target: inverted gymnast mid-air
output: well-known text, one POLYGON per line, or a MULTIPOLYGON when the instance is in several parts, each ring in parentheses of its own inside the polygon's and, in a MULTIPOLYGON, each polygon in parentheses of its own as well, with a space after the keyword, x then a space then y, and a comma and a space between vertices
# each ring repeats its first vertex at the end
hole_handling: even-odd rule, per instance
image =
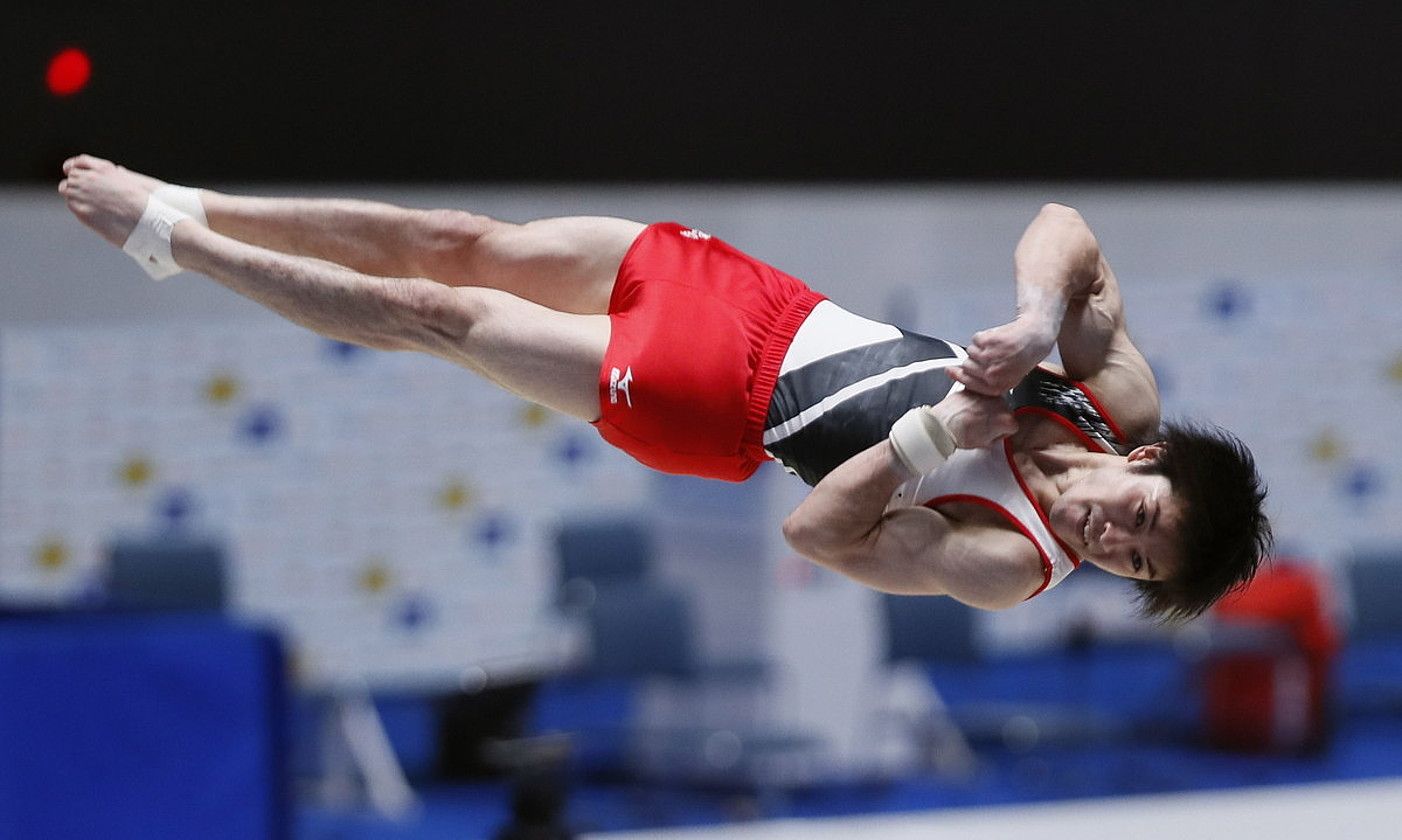
POLYGON ((988 610, 1010 607, 1055 585, 1083 561, 1136 581, 1144 612, 1169 619, 1196 616, 1229 591, 1250 580, 1271 543, 1262 485, 1247 447, 1218 428, 1162 422, 1155 377, 1127 333, 1119 285, 1083 217, 1068 207, 1046 204, 1024 232, 1014 255, 1018 315, 1010 322, 975 334, 967 348, 850 314, 794 278, 695 228, 597 217, 554 218, 516 224, 456 210, 417 210, 353 200, 244 197, 171 185, 85 154, 65 162, 59 190, 75 217, 159 278, 183 269, 197 272, 326 337, 379 349, 421 351, 455 362, 526 398, 593 424, 605 440, 654 469, 739 482, 771 457, 814 488, 783 524, 788 543, 808 558, 880 591, 945 595, 988 610), (1055 345, 1062 365, 1044 361, 1055 345))

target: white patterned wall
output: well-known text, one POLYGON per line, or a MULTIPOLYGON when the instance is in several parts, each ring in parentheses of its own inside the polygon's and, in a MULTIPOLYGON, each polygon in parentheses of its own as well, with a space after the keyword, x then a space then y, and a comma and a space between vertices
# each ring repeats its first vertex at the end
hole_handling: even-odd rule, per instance
POLYGON ((1270 507, 1281 551, 1303 557, 1337 560, 1357 547, 1382 542, 1402 543, 1402 448, 1395 419, 1402 402, 1402 288, 1394 275, 1318 275, 1309 277, 1256 275, 1182 279, 1173 284, 1149 284, 1135 291, 1135 335, 1160 377, 1167 412, 1208 417, 1239 434, 1251 447, 1271 488, 1270 507))
POLYGON ((6 329, 0 342, 0 523, 0 594, 12 601, 53 605, 81 601, 99 586, 105 545, 115 534, 150 534, 172 529, 215 534, 232 554, 234 606, 245 616, 274 620, 295 638, 299 671, 310 683, 362 677, 383 684, 442 684, 469 668, 553 667, 563 642, 548 605, 553 592, 551 533, 561 515, 639 506, 647 478, 587 428, 488 386, 459 369, 429 357, 378 352, 326 340, 291 325, 269 321, 251 324, 6 329))

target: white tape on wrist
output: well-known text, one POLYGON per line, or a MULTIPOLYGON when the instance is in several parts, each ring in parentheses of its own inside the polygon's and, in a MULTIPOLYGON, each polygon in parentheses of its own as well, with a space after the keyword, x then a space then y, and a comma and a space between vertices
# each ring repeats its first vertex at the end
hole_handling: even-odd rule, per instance
POLYGON ((171 250, 171 232, 177 223, 191 218, 188 214, 171 207, 153 196, 149 197, 142 216, 122 247, 123 251, 134 258, 153 279, 161 280, 183 270, 174 260, 171 250))
POLYGON ((152 196, 173 208, 185 213, 192 219, 204 227, 208 227, 207 218, 200 194, 200 190, 193 188, 176 185, 165 185, 153 191, 152 196))
POLYGON ((893 426, 889 436, 894 452, 901 463, 912 476, 923 476, 939 468, 955 450, 955 441, 943 424, 930 410, 927 405, 909 409, 893 426))

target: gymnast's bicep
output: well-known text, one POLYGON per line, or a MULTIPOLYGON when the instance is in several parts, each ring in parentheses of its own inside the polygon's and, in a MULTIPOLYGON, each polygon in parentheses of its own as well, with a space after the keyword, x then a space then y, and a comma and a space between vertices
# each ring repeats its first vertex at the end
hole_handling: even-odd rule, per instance
POLYGON ((1100 275, 1089 294, 1073 298, 1070 302, 1057 340, 1063 370, 1069 378, 1086 383, 1130 437, 1136 439, 1156 432, 1160 419, 1161 405, 1156 381, 1149 365, 1129 335, 1123 299, 1113 271, 1102 257, 1100 275))

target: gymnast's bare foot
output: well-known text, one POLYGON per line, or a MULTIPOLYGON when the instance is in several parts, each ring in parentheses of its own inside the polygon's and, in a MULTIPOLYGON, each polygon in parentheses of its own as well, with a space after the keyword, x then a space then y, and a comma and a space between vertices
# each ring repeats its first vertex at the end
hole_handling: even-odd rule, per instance
POLYGON ((143 213, 151 190, 162 184, 157 180, 125 169, 105 160, 81 154, 64 163, 65 179, 59 184, 58 191, 66 200, 69 209, 80 221, 117 247, 123 245, 143 213))
POLYGON ((82 155, 66 160, 62 168, 66 175, 81 160, 95 169, 100 170, 114 169, 128 173, 133 176, 148 192, 152 192, 168 184, 158 179, 132 170, 107 160, 88 155, 82 155))

